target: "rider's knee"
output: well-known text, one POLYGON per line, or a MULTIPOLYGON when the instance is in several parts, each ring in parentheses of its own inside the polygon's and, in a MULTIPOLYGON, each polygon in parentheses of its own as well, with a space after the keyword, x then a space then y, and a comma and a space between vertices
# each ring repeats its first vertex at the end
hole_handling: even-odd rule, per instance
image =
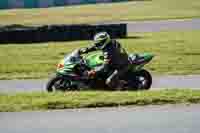
POLYGON ((108 78, 106 81, 106 85, 110 86, 111 82, 112 82, 111 78, 108 78))

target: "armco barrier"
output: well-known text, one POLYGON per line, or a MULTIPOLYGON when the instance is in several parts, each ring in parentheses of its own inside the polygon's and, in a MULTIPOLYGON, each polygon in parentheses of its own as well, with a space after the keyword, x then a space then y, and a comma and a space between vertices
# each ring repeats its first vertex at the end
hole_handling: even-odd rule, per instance
POLYGON ((36 27, 28 27, 17 25, 8 26, 0 27, 0 43, 31 43, 38 42, 59 41, 65 41, 84 40, 88 40, 93 39, 93 37, 96 33, 104 31, 108 32, 111 36, 111 38, 123 38, 127 36, 127 28, 126 24, 108 24, 106 25, 51 25, 36 27))

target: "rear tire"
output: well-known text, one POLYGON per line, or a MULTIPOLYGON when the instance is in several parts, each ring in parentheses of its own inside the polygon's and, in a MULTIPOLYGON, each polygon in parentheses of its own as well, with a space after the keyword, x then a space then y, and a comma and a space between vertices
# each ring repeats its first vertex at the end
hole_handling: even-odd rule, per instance
POLYGON ((129 87, 130 89, 130 87, 135 89, 138 90, 149 90, 151 88, 152 82, 152 77, 150 73, 146 70, 143 69, 143 70, 136 72, 132 72, 131 75, 129 74, 131 76, 128 76, 129 87))

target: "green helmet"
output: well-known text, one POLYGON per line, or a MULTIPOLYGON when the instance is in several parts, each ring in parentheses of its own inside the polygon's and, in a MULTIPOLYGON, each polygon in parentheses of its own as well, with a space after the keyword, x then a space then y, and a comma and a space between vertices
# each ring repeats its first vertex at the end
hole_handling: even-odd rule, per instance
POLYGON ((94 42, 97 48, 102 49, 104 49, 107 44, 110 43, 111 39, 109 34, 106 32, 99 32, 101 33, 97 33, 94 37, 94 42))

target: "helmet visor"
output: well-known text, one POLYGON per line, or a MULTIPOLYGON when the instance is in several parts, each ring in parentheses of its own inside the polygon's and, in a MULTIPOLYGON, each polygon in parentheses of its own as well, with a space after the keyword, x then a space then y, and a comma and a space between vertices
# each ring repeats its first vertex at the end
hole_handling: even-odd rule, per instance
POLYGON ((106 40, 106 39, 98 42, 95 42, 95 44, 97 48, 101 48, 104 47, 106 40))

